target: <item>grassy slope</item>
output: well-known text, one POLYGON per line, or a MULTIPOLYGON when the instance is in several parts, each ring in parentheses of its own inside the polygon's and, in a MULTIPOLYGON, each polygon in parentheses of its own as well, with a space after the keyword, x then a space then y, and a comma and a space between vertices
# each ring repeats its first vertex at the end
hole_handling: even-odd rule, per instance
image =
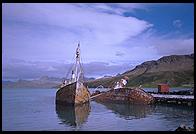
POLYGON ((168 71, 166 72, 151 73, 147 73, 138 77, 136 77, 132 79, 130 79, 127 85, 128 86, 139 86, 141 83, 143 86, 144 87, 157 87, 157 84, 160 83, 166 83, 168 82, 171 87, 183 87, 184 84, 190 84, 194 82, 194 75, 193 71, 174 72, 170 72, 168 71))
POLYGON ((136 66, 136 68, 132 70, 126 72, 119 76, 117 76, 110 78, 102 78, 100 79, 87 82, 88 87, 96 87, 100 85, 102 85, 105 87, 111 87, 114 83, 114 82, 119 80, 120 79, 125 75, 129 77, 129 80, 127 86, 136 86, 143 85, 143 87, 157 87, 158 82, 159 83, 169 83, 170 87, 183 87, 184 85, 189 86, 193 86, 194 80, 194 62, 193 64, 194 58, 194 54, 190 55, 174 56, 169 56, 163 57, 156 61, 151 61, 145 62, 140 65, 136 66))
MULTIPOLYGON (((172 87, 182 87, 185 85, 189 86, 188 84, 194 83, 194 72, 190 70, 191 71, 175 72, 168 72, 170 71, 165 72, 149 73, 145 73, 145 74, 133 77, 130 77, 129 81, 128 82, 127 86, 133 87, 135 86, 139 86, 141 83, 143 86, 144 87, 157 87, 157 84, 160 83, 165 83, 169 82, 171 88, 172 87)), ((89 87, 94 87, 94 88, 100 85, 102 85, 105 87, 111 87, 114 83, 116 81, 120 79, 122 77, 116 77, 112 78, 102 79, 91 81, 87 83, 89 87)))

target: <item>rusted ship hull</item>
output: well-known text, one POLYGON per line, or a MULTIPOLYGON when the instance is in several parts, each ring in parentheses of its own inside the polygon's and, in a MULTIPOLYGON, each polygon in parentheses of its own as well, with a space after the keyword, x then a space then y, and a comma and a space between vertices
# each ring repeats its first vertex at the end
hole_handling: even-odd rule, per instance
POLYGON ((85 103, 89 101, 90 95, 89 91, 88 90, 83 84, 84 83, 77 82, 75 82, 73 83, 60 88, 56 93, 56 104, 71 105, 77 105, 85 103))
POLYGON ((94 98, 95 101, 101 102, 105 102, 120 103, 124 103, 141 104, 150 104, 154 103, 155 99, 154 98, 151 94, 146 93, 143 89, 135 88, 134 89, 130 88, 120 88, 116 89, 113 89, 101 94, 94 98))

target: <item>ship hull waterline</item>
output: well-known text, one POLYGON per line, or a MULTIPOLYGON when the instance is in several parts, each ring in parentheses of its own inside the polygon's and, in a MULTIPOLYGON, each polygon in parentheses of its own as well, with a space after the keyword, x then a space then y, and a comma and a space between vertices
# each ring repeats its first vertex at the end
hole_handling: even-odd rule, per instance
POLYGON ((58 90, 56 93, 56 104, 67 105, 80 105, 86 103, 88 103, 90 98, 90 93, 87 88, 83 85, 84 84, 79 82, 76 82, 72 83, 68 85, 64 86, 59 89, 58 90))

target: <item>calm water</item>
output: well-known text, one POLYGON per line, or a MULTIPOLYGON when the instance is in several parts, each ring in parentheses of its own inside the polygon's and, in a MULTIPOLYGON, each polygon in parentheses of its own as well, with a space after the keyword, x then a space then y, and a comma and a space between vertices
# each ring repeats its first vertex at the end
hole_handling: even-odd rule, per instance
MULTIPOLYGON (((56 89, 3 89, 2 92, 3 93, 2 98, 2 130, 25 130, 40 131, 38 130, 47 131, 71 131, 96 131, 100 130, 127 131, 149 131, 147 130, 156 131, 172 131, 176 129, 181 123, 192 127, 194 120, 194 109, 190 107, 174 106, 159 105, 153 106, 149 106, 117 104, 106 103, 104 104, 98 103, 92 100, 89 105, 84 105, 80 107, 61 107, 55 105, 55 97, 56 89)), ((95 90, 90 88, 91 92, 95 90)))

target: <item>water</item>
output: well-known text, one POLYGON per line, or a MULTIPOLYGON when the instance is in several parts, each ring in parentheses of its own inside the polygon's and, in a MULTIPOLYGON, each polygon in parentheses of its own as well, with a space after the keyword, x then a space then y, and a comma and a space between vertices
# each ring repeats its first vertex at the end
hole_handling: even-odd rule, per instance
MULTIPOLYGON (((192 107, 160 105, 146 106, 137 105, 119 104, 103 103, 105 104, 98 103, 92 100, 89 105, 85 105, 78 107, 61 107, 55 105, 55 97, 56 89, 2 89, 2 130, 14 130, 51 131, 97 131, 101 130, 105 131, 109 130, 118 131, 172 131, 176 129, 181 123, 192 127, 194 120, 194 110, 192 107)), ((95 91, 95 89, 90 89, 91 92, 95 91)))

